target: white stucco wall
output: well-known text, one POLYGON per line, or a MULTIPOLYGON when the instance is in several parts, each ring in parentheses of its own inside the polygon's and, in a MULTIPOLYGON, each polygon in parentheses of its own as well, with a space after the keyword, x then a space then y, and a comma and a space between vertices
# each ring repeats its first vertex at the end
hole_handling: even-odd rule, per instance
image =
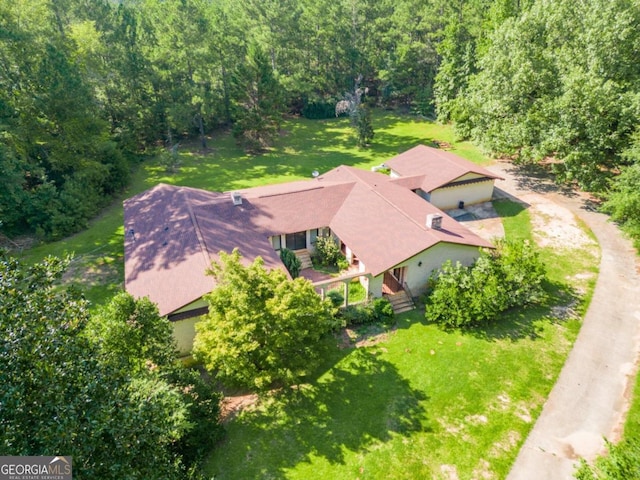
MULTIPOLYGON (((479 249, 473 246, 452 244, 448 243, 440 243, 399 264, 395 268, 406 267, 404 280, 414 296, 418 296, 426 292, 427 282, 431 274, 434 270, 439 269, 446 260, 450 260, 455 263, 457 261, 465 265, 471 265, 478 257, 480 253, 479 249)), ((370 292, 375 296, 382 296, 383 273, 370 281, 370 292), (378 290, 374 291, 373 286, 379 286, 378 290)))
MULTIPOLYGON (((172 321, 173 335, 180 357, 190 355, 193 345, 193 341, 195 337, 195 325, 203 316, 199 316, 182 320, 172 321)), ((191 303, 172 313, 175 314, 205 307, 209 304, 202 298, 191 303)))
POLYGON ((458 208, 459 201, 464 201, 465 205, 471 205, 484 202, 491 200, 493 193, 494 182, 491 178, 486 181, 452 187, 439 188, 432 191, 430 197, 430 203, 439 208, 444 210, 458 208))
POLYGON ((179 356, 186 356, 190 354, 192 349, 195 336, 195 324, 203 317, 194 317, 186 319, 172 322, 173 330, 173 336, 176 342, 179 356))
POLYGON ((381 297, 382 295, 383 275, 380 275, 376 277, 371 277, 368 282, 368 291, 370 296, 377 297, 381 297))

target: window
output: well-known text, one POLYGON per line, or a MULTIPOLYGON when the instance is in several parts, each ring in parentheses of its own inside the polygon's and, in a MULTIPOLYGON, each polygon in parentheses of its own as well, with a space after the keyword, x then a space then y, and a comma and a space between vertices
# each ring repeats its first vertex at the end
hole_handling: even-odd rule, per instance
POLYGON ((281 250, 282 246, 281 245, 281 237, 280 235, 276 235, 271 238, 273 248, 277 251, 281 250))
POLYGON ((292 234, 286 234, 286 248, 293 250, 297 250, 306 249, 307 245, 306 244, 306 230, 301 232, 297 232, 292 234))
POLYGON ((319 235, 319 229, 314 229, 310 230, 310 243, 311 245, 315 245, 317 236, 319 235))

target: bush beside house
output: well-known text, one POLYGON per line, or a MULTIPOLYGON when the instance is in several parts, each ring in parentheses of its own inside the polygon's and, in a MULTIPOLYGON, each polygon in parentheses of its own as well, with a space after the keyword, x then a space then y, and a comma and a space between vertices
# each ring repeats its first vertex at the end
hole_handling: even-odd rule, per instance
POLYGON ((427 295, 425 316, 429 320, 450 327, 462 327, 485 323, 495 319, 498 314, 512 307, 521 306, 539 301, 543 296, 542 282, 545 277, 545 269, 539 258, 538 254, 528 242, 521 242, 501 240, 497 242, 495 251, 485 251, 470 268, 457 263, 446 262, 440 270, 433 274, 430 280, 430 291, 427 295))

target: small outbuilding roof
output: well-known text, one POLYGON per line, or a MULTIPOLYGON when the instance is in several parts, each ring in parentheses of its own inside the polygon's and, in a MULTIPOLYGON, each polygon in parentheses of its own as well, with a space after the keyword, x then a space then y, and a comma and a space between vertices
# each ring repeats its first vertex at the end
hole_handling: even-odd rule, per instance
POLYGON ((501 177, 475 164, 446 151, 423 145, 419 145, 400 154, 385 162, 386 166, 399 175, 394 181, 406 188, 414 189, 421 188, 424 192, 429 192, 455 182, 468 174, 472 174, 489 179, 502 179, 501 177))

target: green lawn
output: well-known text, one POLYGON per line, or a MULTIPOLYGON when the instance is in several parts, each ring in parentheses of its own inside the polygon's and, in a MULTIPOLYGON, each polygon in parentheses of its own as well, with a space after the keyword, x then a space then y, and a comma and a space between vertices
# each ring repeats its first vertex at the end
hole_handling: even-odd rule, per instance
POLYGON ((228 426, 226 440, 213 452, 205 472, 217 478, 333 478, 437 478, 449 469, 455 469, 460 478, 504 478, 521 444, 539 412, 577 332, 578 322, 559 323, 541 315, 542 310, 526 318, 509 318, 498 336, 486 331, 479 335, 445 331, 424 323, 420 311, 400 316, 397 332, 388 341, 369 348, 341 350, 334 348, 321 375, 303 389, 299 397, 290 400, 270 399, 258 407, 244 412, 228 426))
MULTIPOLYGON (((587 279, 578 292, 568 284, 571 278, 587 278, 594 264, 591 252, 578 252, 583 261, 564 261, 558 253, 546 251, 541 254, 549 266, 548 305, 506 314, 498 326, 466 333, 442 330, 425 322, 419 310, 398 317, 398 329, 376 347, 340 349, 332 339, 324 365, 294 399, 271 398, 241 414, 229 424, 226 439, 213 451, 204 472, 222 478, 451 478, 455 471, 459 478, 504 478, 557 375, 579 329, 578 320, 554 318, 551 314, 552 303, 570 303, 580 292, 588 299, 594 282, 587 279)), ((218 190, 226 190, 310 177, 313 170, 325 171, 343 163, 368 169, 417 144, 437 140, 453 144, 455 153, 482 164, 489 163, 472 144, 456 143, 450 127, 379 111, 374 119, 376 134, 371 149, 357 149, 346 119, 312 121, 295 118, 284 123, 282 136, 272 150, 258 157, 246 156, 226 133, 209 139, 209 153, 190 153, 188 144, 181 149, 181 169, 172 175, 150 160, 135 173, 132 186, 85 231, 59 242, 37 247, 22 254, 30 262, 48 255, 75 251, 76 259, 67 279, 80 283, 90 300, 100 305, 123 285, 123 253, 122 200, 161 182, 218 190)), ((507 201, 499 206, 509 237, 531 238, 526 210, 507 201)))
MULTIPOLYGON (((38 246, 22 253, 23 261, 35 262, 50 254, 61 256, 72 252, 76 258, 66 279, 78 284, 92 304, 102 304, 123 286, 123 218, 122 201, 161 182, 219 191, 310 178, 313 170, 323 172, 342 164, 366 168, 379 164, 395 155, 420 143, 430 144, 436 140, 454 144, 454 135, 451 127, 424 121, 412 116, 403 116, 388 112, 376 112, 374 119, 375 137, 370 149, 357 149, 347 118, 323 120, 289 119, 283 123, 281 136, 272 149, 260 156, 250 156, 237 146, 232 136, 226 133, 215 134, 208 142, 210 150, 205 153, 198 152, 198 142, 184 144, 180 149, 180 167, 177 173, 167 173, 165 169, 152 159, 146 160, 134 174, 131 186, 84 231, 67 239, 38 246)), ((488 163, 469 142, 456 143, 453 152, 479 163, 488 163)))
MULTIPOLYGON (((507 312, 496 325, 467 332, 443 330, 425 322, 422 310, 400 315, 397 330, 386 340, 372 347, 342 349, 332 344, 325 364, 296 397, 270 398, 243 412, 229 424, 226 439, 211 455, 204 472, 219 479, 262 478, 403 479, 414 478, 505 478, 520 446, 534 423, 576 337, 580 326, 579 319, 554 317, 552 310, 555 305, 587 304, 594 282, 585 281, 582 298, 567 282, 567 278, 589 275, 597 261, 597 251, 581 251, 572 257, 576 263, 553 266, 558 259, 554 252, 544 250, 540 252, 549 270, 546 304, 523 310, 507 312)), ((517 202, 501 201, 496 205, 508 237, 531 239, 528 211, 517 202)))

